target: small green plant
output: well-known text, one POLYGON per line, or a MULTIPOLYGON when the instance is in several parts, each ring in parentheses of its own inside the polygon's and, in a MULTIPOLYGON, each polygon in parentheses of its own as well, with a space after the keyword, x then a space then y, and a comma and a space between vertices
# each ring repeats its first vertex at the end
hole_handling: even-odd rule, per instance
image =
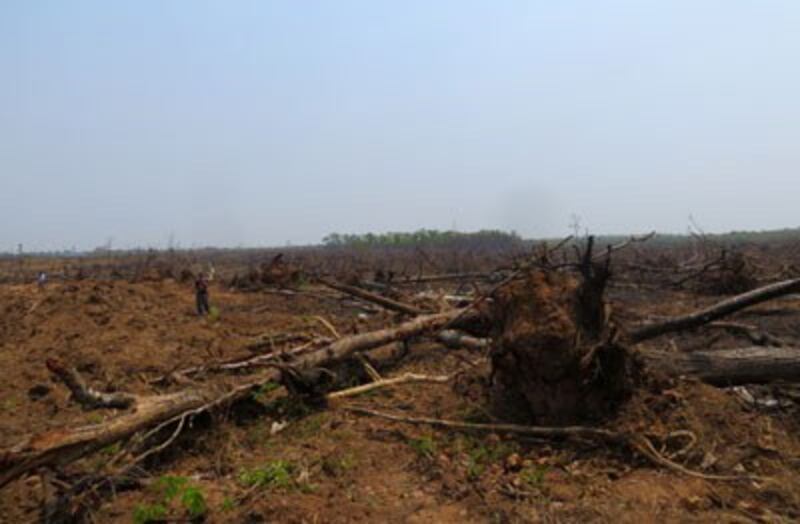
POLYGON ((176 510, 174 502, 179 500, 180 506, 190 519, 194 519, 207 514, 207 507, 203 493, 199 487, 191 485, 186 477, 178 476, 162 476, 154 483, 152 488, 161 498, 160 502, 155 504, 138 504, 134 510, 133 520, 137 524, 142 524, 165 519, 170 511, 170 507, 176 510))
POLYGON ((435 441, 431 435, 426 435, 416 439, 411 439, 407 442, 415 452, 423 458, 431 458, 437 453, 437 446, 435 441))
POLYGON ((117 442, 106 447, 101 450, 101 453, 108 456, 115 456, 120 452, 122 448, 121 443, 117 442))
POLYGON ((272 381, 268 381, 263 384, 256 389, 251 395, 254 400, 261 403, 266 403, 268 394, 280 387, 279 383, 272 381))
POLYGON ((163 476, 156 481, 156 486, 162 493, 166 502, 170 502, 183 491, 188 484, 188 480, 186 477, 176 476, 163 476))
POLYGON ((288 462, 283 460, 277 460, 268 463, 261 467, 251 470, 244 471, 239 475, 239 479, 242 484, 248 487, 266 487, 272 489, 285 489, 293 486, 292 475, 295 470, 294 466, 288 462))
POLYGON ((333 477, 338 477, 350 470, 355 466, 355 461, 352 455, 348 454, 343 455, 329 455, 322 460, 321 467, 326 474, 333 477))
POLYGON ((165 518, 167 514, 167 507, 161 504, 139 504, 134 509, 133 518, 134 524, 146 524, 155 521, 161 520, 165 518))
POLYGON ((223 500, 220 507, 221 511, 226 512, 231 511, 237 506, 237 501, 230 496, 226 496, 223 500))
POLYGON ((467 462, 467 476, 469 480, 475 480, 479 478, 483 473, 485 468, 483 462, 484 455, 477 453, 472 453, 468 455, 467 462))
POLYGON ((206 513, 207 509, 205 498, 202 492, 198 487, 190 486, 183 491, 181 498, 182 505, 191 518, 197 518, 206 513))
POLYGON ((542 485, 548 470, 547 466, 539 465, 524 468, 519 474, 520 480, 531 487, 537 487, 542 485))

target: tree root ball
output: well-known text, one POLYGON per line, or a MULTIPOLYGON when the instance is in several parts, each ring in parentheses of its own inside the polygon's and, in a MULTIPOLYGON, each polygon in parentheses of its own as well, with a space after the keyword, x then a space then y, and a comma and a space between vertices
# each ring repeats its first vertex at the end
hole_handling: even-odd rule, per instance
POLYGON ((492 306, 495 333, 491 356, 490 398, 492 411, 504 420, 532 424, 567 424, 599 419, 612 413, 630 394, 641 372, 641 366, 632 354, 616 342, 607 305, 603 303, 602 290, 604 282, 582 281, 567 273, 534 270, 498 291, 492 306), (587 317, 600 315, 599 320, 587 323, 587 317))

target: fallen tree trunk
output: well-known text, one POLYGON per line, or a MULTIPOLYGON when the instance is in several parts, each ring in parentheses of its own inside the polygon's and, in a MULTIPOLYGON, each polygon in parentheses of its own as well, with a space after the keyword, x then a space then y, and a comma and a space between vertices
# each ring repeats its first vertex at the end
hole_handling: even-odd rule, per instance
POLYGON ((791 279, 762 287, 736 296, 687 315, 670 318, 663 321, 646 324, 631 331, 628 338, 631 343, 637 343, 671 332, 695 328, 734 313, 750 306, 776 298, 800 290, 800 279, 791 279))
MULTIPOLYGON (((711 385, 726 387, 747 384, 763 384, 778 381, 800 382, 800 348, 792 347, 773 347, 754 346, 740 348, 680 353, 651 350, 638 351, 648 366, 670 376, 691 376, 711 385)), ((490 340, 466 336, 456 332, 442 331, 437 338, 442 344, 471 349, 482 349, 490 346, 490 340)))
POLYGON ((681 353, 665 352, 648 350, 640 352, 647 364, 651 367, 672 376, 691 376, 709 384, 717 386, 730 386, 746 384, 767 383, 777 381, 800 381, 800 348, 782 347, 755 347, 681 353))
POLYGON ((192 389, 173 394, 137 398, 136 409, 124 415, 100 424, 54 430, 30 437, 11 449, 0 452, 0 487, 26 473, 44 466, 64 465, 129 436, 136 432, 156 425, 188 411, 198 408, 213 400, 214 392, 209 390, 192 389))
POLYGON ((414 316, 426 313, 417 307, 402 303, 363 289, 320 277, 319 282, 333 289, 379 305, 387 309, 414 316))
POLYGON ((416 277, 411 277, 392 281, 393 284, 411 284, 437 282, 460 280, 485 280, 493 278, 493 273, 477 272, 469 272, 467 273, 457 273, 434 275, 427 275, 416 277))
MULTIPOLYGON (((132 411, 103 423, 75 428, 61 428, 30 437, 12 448, 0 452, 0 487, 28 472, 44 466, 64 465, 141 431, 172 420, 179 420, 188 416, 247 397, 256 388, 269 381, 279 381, 281 370, 271 369, 255 379, 236 385, 197 387, 173 394, 138 397, 132 411)), ((394 327, 342 338, 314 352, 300 356, 290 364, 296 368, 316 367, 349 357, 357 352, 380 348, 393 341, 404 340, 426 332, 438 330, 461 314, 462 310, 453 310, 444 313, 420 316, 394 327)))

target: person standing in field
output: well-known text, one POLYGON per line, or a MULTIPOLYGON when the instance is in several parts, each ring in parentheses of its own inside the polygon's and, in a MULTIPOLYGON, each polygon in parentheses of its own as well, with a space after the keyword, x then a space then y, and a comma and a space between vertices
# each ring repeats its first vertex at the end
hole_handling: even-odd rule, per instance
POLYGON ((207 315, 210 309, 209 304, 208 282, 202 272, 198 274, 198 275, 195 281, 195 291, 197 312, 199 316, 207 315))

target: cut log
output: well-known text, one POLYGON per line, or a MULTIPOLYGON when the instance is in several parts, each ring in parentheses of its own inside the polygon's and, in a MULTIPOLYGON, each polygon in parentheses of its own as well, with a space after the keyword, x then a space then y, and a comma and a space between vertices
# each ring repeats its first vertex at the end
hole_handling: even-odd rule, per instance
POLYGON ((333 289, 359 298, 366 301, 377 304, 387 309, 414 316, 426 313, 417 307, 402 303, 374 293, 365 290, 358 287, 345 284, 328 279, 320 278, 319 282, 333 289))
POLYGON ((49 358, 46 362, 46 366, 55 376, 59 380, 70 390, 73 399, 86 410, 101 408, 108 408, 125 409, 131 406, 136 400, 134 396, 124 393, 117 392, 111 393, 100 392, 88 386, 77 371, 73 368, 66 365, 54 358, 49 358))
POLYGON ((718 386, 731 386, 749 384, 767 383, 777 381, 800 381, 800 348, 782 347, 755 347, 682 353, 662 352, 649 350, 640 352, 649 366, 671 376, 690 376, 695 377, 706 383, 718 386))
POLYGON ((796 292, 800 290, 800 278, 783 281, 765 286, 722 301, 712 306, 700 310, 687 315, 670 318, 663 321, 646 324, 631 331, 628 338, 631 343, 638 343, 667 333, 695 328, 732 314, 750 306, 773 299, 787 294, 796 292))
MULTIPOLYGON (((61 428, 30 437, 11 449, 0 451, 0 487, 28 472, 44 466, 55 466, 69 463, 140 431, 151 428, 162 423, 246 398, 256 388, 269 381, 277 381, 280 377, 280 370, 270 369, 258 377, 236 385, 197 387, 173 394, 144 397, 138 397, 134 410, 123 415, 100 424, 73 428, 61 428)), ((453 310, 444 313, 420 316, 394 327, 342 338, 312 353, 300 356, 291 364, 297 368, 319 367, 350 356, 355 353, 383 347, 393 341, 404 340, 428 332, 437 330, 461 314, 462 310, 453 310)))

